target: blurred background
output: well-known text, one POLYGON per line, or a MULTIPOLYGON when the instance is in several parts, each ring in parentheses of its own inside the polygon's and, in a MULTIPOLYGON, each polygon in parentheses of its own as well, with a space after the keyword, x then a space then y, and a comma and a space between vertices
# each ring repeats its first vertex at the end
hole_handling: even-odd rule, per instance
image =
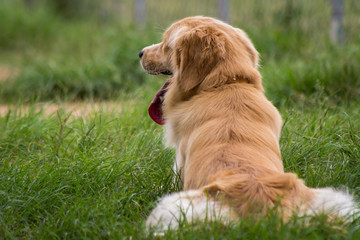
POLYGON ((76 0, 0 0, 0 103, 4 104, 20 102, 53 101, 105 100, 118 98, 151 86, 154 81, 143 73, 138 62, 138 53, 144 46, 161 41, 161 34, 174 21, 192 15, 203 15, 219 18, 247 32, 261 55, 261 72, 266 90, 276 104, 289 97, 301 100, 306 96, 322 94, 343 101, 356 101, 360 93, 360 33, 360 2, 356 0, 300 0, 181 0, 76 0))

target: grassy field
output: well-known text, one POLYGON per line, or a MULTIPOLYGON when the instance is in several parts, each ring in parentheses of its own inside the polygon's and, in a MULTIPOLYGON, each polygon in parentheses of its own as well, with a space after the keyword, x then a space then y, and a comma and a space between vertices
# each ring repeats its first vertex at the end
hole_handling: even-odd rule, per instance
MULTIPOLYGON (((173 183, 172 164, 175 151, 163 148, 162 139, 162 128, 150 120, 146 108, 165 78, 146 76, 139 67, 137 54, 144 46, 160 41, 161 33, 166 26, 161 20, 156 21, 156 14, 148 15, 154 21, 142 28, 114 19, 104 22, 86 16, 67 18, 45 5, 28 8, 16 1, 0 0, 0 23, 0 47, 0 124, 0 239, 154 239, 145 231, 144 221, 160 196, 179 190, 173 183), (70 106, 105 106, 86 110, 84 114, 71 114, 70 106), (58 111, 46 111, 49 106, 60 105, 58 111)), ((242 10, 248 20, 232 15, 233 24, 246 29, 262 56, 261 71, 268 98, 279 108, 284 120, 283 130, 280 143, 285 169, 296 173, 311 187, 333 187, 347 190, 360 199, 360 110, 359 106, 360 86, 360 37, 354 30, 360 23, 356 12, 359 7, 356 1, 346 1, 346 42, 340 46, 335 46, 329 42, 324 22, 316 23, 323 15, 312 12, 307 4, 289 5, 293 14, 288 16, 275 7, 262 9, 267 12, 259 19, 257 9, 247 0, 248 9, 242 10)), ((284 224, 272 213, 260 220, 244 219, 227 226, 217 222, 207 224, 181 225, 181 231, 168 231, 163 239, 360 239, 360 219, 346 224, 340 222, 328 223, 321 215, 307 224, 300 218, 295 218, 284 224)), ((149 9, 156 11, 154 6, 150 4, 149 9)), ((181 12, 173 15, 182 17, 181 12)))

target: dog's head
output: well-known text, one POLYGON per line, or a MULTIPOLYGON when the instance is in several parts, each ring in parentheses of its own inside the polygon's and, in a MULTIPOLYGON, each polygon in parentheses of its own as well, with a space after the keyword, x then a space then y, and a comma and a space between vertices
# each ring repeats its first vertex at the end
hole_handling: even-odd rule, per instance
POLYGON ((154 121, 160 124, 164 124, 162 113, 162 108, 163 98, 169 86, 176 86, 179 101, 188 99, 199 91, 221 86, 230 82, 239 81, 247 83, 262 91, 261 76, 257 70, 258 64, 258 53, 244 31, 212 18, 202 17, 190 17, 179 21, 171 25, 164 34, 162 42, 145 48, 139 53, 141 65, 146 72, 150 74, 164 74, 172 76, 158 92, 149 108, 149 112, 154 121))

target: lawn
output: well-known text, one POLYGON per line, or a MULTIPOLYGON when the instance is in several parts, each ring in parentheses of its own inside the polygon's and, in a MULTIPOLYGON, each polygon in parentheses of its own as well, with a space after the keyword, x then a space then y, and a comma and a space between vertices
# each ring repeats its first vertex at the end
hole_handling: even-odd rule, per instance
MULTIPOLYGON (((144 221, 160 196, 180 189, 173 182, 172 164, 175 151, 164 148, 162 141, 162 127, 154 123, 147 115, 147 107, 165 78, 146 76, 139 67, 137 54, 144 46, 160 41, 165 24, 154 21, 142 28, 112 18, 104 22, 82 16, 67 19, 44 4, 29 9, 17 1, 0 1, 0 23, 0 47, 0 164, 0 239, 154 239, 144 228, 144 221), (90 106, 79 114, 69 106, 90 106), (59 106, 54 111, 48 111, 49 106, 59 106)), ((290 16, 276 9, 259 19, 256 11, 246 11, 246 18, 253 19, 254 25, 233 17, 233 24, 246 29, 261 54, 261 71, 267 96, 278 108, 284 121, 280 144, 286 171, 294 172, 312 187, 333 187, 351 192, 359 201, 360 193, 360 110, 359 106, 360 86, 360 36, 353 31, 360 23, 355 14, 359 6, 353 1, 347 1, 347 37, 343 45, 335 46, 330 42, 323 22, 316 28, 316 13, 310 20, 303 16, 311 15, 306 8, 295 4, 290 6, 297 13, 290 16)), ((315 217, 309 224, 296 217, 285 223, 279 220, 274 213, 256 222, 250 218, 225 226, 220 222, 182 224, 179 231, 168 231, 163 239, 360 239, 360 220, 356 219, 350 223, 326 222, 323 216, 315 217)))

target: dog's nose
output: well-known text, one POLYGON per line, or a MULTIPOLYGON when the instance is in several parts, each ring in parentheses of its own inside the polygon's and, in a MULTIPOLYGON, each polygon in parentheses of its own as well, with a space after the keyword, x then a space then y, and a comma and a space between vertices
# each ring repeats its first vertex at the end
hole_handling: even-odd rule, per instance
POLYGON ((144 49, 139 52, 139 57, 141 58, 142 57, 144 53, 144 49))

